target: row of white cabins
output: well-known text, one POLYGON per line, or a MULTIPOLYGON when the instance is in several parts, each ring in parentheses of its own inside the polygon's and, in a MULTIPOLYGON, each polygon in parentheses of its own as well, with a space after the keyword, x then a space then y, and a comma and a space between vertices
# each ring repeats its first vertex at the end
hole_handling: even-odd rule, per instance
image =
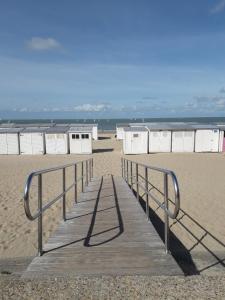
POLYGON ((7 124, 0 128, 0 154, 65 154, 92 154, 92 139, 98 140, 98 131, 97 124, 71 124, 70 126, 66 125, 51 125, 45 124, 42 126, 41 124, 27 125, 20 126, 15 124, 7 127, 7 124))
POLYGON ((153 153, 166 152, 221 152, 225 151, 225 125, 211 125, 188 123, 132 123, 126 124, 117 125, 117 139, 123 140, 123 154, 129 154, 153 153))

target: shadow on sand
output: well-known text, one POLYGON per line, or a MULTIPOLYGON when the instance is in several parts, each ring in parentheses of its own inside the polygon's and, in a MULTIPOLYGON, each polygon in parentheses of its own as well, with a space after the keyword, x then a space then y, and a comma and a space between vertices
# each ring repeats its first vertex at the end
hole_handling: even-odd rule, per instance
POLYGON ((93 153, 99 153, 108 152, 112 152, 115 150, 112 148, 106 148, 104 149, 95 149, 94 148, 93 153))
MULTIPOLYGON (((181 268, 185 275, 198 275, 202 273, 202 272, 218 265, 225 268, 225 256, 221 259, 216 252, 210 249, 204 242, 205 237, 209 236, 225 250, 225 244, 207 230, 189 214, 182 209, 181 208, 178 217, 174 220, 173 224, 171 224, 169 232, 170 238, 170 250, 171 254, 174 258, 181 268), (198 269, 194 262, 190 252, 198 246, 196 245, 201 245, 206 251, 206 253, 210 254, 214 261, 213 263, 208 263, 208 265, 203 268, 198 269), (189 233, 195 240, 194 244, 188 250, 184 245, 170 229, 176 225, 176 223, 179 223, 185 231, 189 233), (195 225, 199 229, 203 232, 200 238, 184 224, 184 217, 188 219, 188 221, 195 225)), ((159 208, 159 205, 154 211, 151 207, 149 210, 149 217, 160 237, 164 242, 164 223, 157 214, 156 212, 159 208)), ((141 206, 146 213, 146 203, 144 199, 140 195, 139 199, 141 206)), ((164 195, 163 192, 149 182, 151 189, 154 189, 162 195, 164 195)), ((132 189, 134 194, 136 195, 136 191, 132 189)), ((174 202, 171 199, 168 200, 172 203, 174 202)))
POLYGON ((98 136, 98 140, 104 140, 111 139, 111 137, 104 137, 100 136, 99 138, 98 136))

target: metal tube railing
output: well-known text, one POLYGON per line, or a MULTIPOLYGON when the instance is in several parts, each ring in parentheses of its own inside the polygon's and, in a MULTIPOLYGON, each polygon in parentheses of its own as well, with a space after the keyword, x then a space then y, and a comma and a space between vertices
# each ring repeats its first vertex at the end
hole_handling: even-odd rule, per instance
POLYGON ((24 205, 25 213, 28 219, 32 221, 38 219, 38 254, 41 256, 43 253, 43 227, 42 216, 45 211, 49 208, 56 202, 62 198, 62 216, 64 221, 66 221, 66 193, 74 187, 74 198, 76 204, 77 202, 78 184, 81 180, 82 188, 82 193, 84 189, 84 176, 86 179, 85 181, 87 185, 90 179, 93 178, 93 157, 87 160, 61 166, 37 171, 31 173, 28 177, 25 185, 24 196, 24 205), (54 172, 62 169, 62 192, 53 199, 43 206, 43 189, 42 185, 43 179, 43 174, 54 172), (34 177, 38 177, 38 210, 33 214, 31 213, 30 206, 30 193, 32 182, 34 177), (68 187, 66 187, 66 169, 70 167, 74 167, 74 182, 68 187), (78 178, 77 173, 77 166, 81 163, 81 177, 78 178), (84 175, 84 162, 86 162, 86 171, 84 175))
POLYGON ((180 208, 180 195, 178 182, 176 176, 173 171, 161 168, 154 167, 140 163, 135 162, 124 158, 121 159, 122 176, 129 186, 129 179, 132 181, 130 186, 133 190, 133 180, 135 177, 136 189, 136 196, 138 201, 140 196, 139 193, 139 187, 143 190, 146 196, 146 215, 149 220, 149 198, 155 201, 160 208, 164 209, 164 232, 165 252, 168 253, 169 249, 169 218, 174 219, 176 218, 179 212, 180 208), (159 192, 164 196, 164 201, 163 203, 152 194, 151 189, 149 191, 149 185, 151 184, 149 181, 149 175, 150 171, 154 171, 159 172, 163 174, 163 192, 159 192), (174 203, 174 209, 171 213, 168 206, 169 201, 168 192, 168 180, 169 176, 171 178, 173 186, 175 198, 174 203), (139 173, 140 166, 144 169, 144 176, 139 173), (134 177, 133 170, 133 163, 135 166, 135 175, 134 177), (128 162, 130 162, 130 176, 129 173, 128 166, 128 162), (145 183, 143 184, 139 181, 139 177, 145 183))

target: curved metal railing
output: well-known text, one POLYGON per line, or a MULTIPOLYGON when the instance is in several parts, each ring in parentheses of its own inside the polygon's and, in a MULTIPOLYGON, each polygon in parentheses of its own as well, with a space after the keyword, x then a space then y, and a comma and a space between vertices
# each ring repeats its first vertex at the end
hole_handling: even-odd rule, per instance
POLYGON ((85 185, 88 185, 89 181, 93 178, 93 158, 91 158, 86 160, 60 166, 36 171, 29 174, 25 185, 24 196, 24 207, 27 218, 31 221, 38 219, 38 252, 40 256, 43 254, 42 231, 42 217, 43 213, 55 203, 62 198, 62 204, 63 220, 66 221, 66 196, 67 192, 74 188, 74 199, 76 204, 77 202, 78 183, 82 181, 82 193, 84 189, 84 178, 85 180, 85 185), (42 202, 42 175, 48 173, 54 172, 62 169, 62 192, 53 199, 51 199, 48 203, 43 206, 42 202), (32 182, 35 177, 38 177, 38 210, 33 214, 31 213, 30 204, 30 193, 32 182), (74 180, 72 184, 68 187, 66 187, 66 169, 74 166, 74 180), (77 174, 77 166, 81 164, 81 175, 78 179, 77 174))
POLYGON ((146 212, 148 220, 149 218, 149 197, 154 200, 158 207, 164 210, 164 228, 165 226, 164 232, 165 250, 168 254, 169 246, 169 218, 174 219, 177 217, 180 209, 180 194, 178 181, 176 176, 173 171, 161 168, 151 166, 136 162, 123 158, 121 160, 122 176, 130 186, 133 190, 133 185, 136 184, 136 196, 139 201, 139 187, 144 191, 144 195, 146 195, 146 212), (164 201, 162 202, 154 195, 148 187, 152 185, 148 179, 149 174, 149 170, 155 171, 164 174, 164 192, 158 191, 164 197, 164 201), (168 185, 168 177, 170 177, 172 181, 174 192, 174 209, 172 212, 169 208, 168 185), (140 166, 144 169, 144 177, 139 172, 140 166), (144 182, 144 186, 139 179, 140 177, 144 182), (135 164, 135 169, 133 168, 135 164))

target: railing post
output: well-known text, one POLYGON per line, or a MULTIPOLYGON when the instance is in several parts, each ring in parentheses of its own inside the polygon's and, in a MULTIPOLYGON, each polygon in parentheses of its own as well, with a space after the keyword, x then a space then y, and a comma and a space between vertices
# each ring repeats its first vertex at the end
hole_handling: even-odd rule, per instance
POLYGON ((91 160, 91 178, 93 178, 93 157, 91 160))
POLYGON ((39 174, 38 177, 38 209, 40 213, 39 217, 38 218, 38 255, 41 256, 42 256, 43 252, 42 234, 42 174, 39 174))
POLYGON ((132 161, 130 161, 130 171, 131 175, 130 173, 131 179, 131 190, 133 187, 133 174, 132 161))
POLYGON ((166 211, 167 208, 168 210, 168 175, 166 174, 164 174, 164 209, 164 217, 165 221, 164 228, 164 234, 165 246, 165 250, 166 254, 168 253, 169 245, 169 217, 166 211))
POLYGON ((125 159, 123 159, 123 176, 125 181, 126 181, 125 170, 125 159))
POLYGON ((121 158, 121 171, 122 179, 124 177, 123 174, 123 158, 121 158))
POLYGON ((63 194, 63 201, 62 205, 63 211, 63 220, 66 221, 66 196, 65 192, 66 188, 66 177, 65 168, 63 168, 62 171, 62 178, 63 194))
POLYGON ((74 184, 75 182, 74 191, 75 203, 77 203, 77 164, 75 164, 74 167, 74 184))
POLYGON ((148 187, 148 169, 149 168, 145 167, 145 183, 146 199, 146 211, 147 219, 149 219, 149 202, 148 187))
POLYGON ((89 161, 89 182, 90 182, 92 177, 91 176, 91 158, 89 161))
POLYGON ((138 179, 139 179, 138 176, 139 178, 138 173, 138 163, 136 163, 136 195, 138 202, 139 200, 139 190, 138 179))
POLYGON ((127 167, 127 182, 129 186, 129 163, 127 159, 126 163, 127 167))
POLYGON ((88 162, 86 159, 86 180, 85 184, 87 187, 88 183, 88 162))
POLYGON ((82 185, 82 192, 84 192, 84 167, 83 162, 82 160, 81 169, 81 175, 82 181, 81 179, 82 185))

